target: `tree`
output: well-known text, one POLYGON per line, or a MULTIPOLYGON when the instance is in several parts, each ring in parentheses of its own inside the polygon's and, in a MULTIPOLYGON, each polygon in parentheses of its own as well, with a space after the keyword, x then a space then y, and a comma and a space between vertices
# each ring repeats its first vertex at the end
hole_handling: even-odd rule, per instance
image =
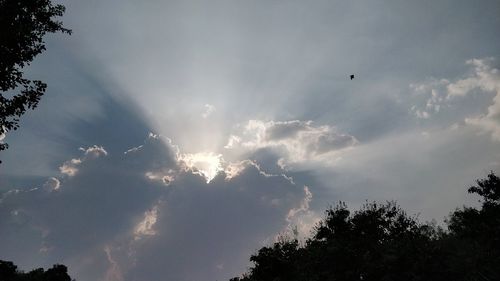
POLYGON ((12 262, 8 261, 4 261, 0 260, 0 276, 2 281, 6 281, 15 280, 15 277, 16 279, 18 273, 17 268, 12 262))
POLYGON ((229 281, 302 281, 407 280, 476 280, 480 281, 500 280, 500 179, 491 172, 486 179, 477 180, 477 186, 469 187, 468 192, 480 195, 483 203, 480 209, 464 207, 451 213, 447 221, 448 229, 446 230, 431 223, 420 223, 416 216, 408 216, 395 202, 379 203, 366 203, 359 211, 351 212, 343 202, 327 210, 325 218, 316 226, 314 235, 302 245, 293 239, 279 241, 271 246, 262 248, 250 258, 254 265, 241 277, 235 277, 229 281))
POLYGON ((0 260, 0 280, 3 281, 72 281, 71 277, 68 275, 66 266, 58 264, 53 265, 53 267, 45 271, 43 268, 34 269, 26 273, 17 269, 17 266, 13 263, 9 261, 4 261, 0 260))
POLYGON ((480 180, 476 180, 477 186, 473 186, 468 189, 468 192, 477 194, 481 196, 485 205, 500 205, 500 178, 491 171, 487 178, 480 180))
POLYGON ((48 33, 63 32, 71 35, 71 30, 64 28, 61 21, 53 19, 63 15, 65 8, 62 4, 54 4, 49 0, 31 0, 27 1, 15 0, 0 0, 0 152, 9 146, 1 141, 6 132, 17 129, 19 125, 19 119, 27 110, 36 108, 41 97, 45 92, 47 85, 41 81, 26 79, 23 74, 23 68, 29 65, 37 55, 45 51, 45 44, 43 37, 48 33))
POLYGON ((456 210, 452 213, 447 221, 449 232, 444 240, 448 254, 449 269, 459 273, 466 280, 500 280, 500 178, 492 172, 484 179, 476 180, 477 185, 469 188, 467 192, 481 196, 482 205, 480 209, 465 207, 456 210))

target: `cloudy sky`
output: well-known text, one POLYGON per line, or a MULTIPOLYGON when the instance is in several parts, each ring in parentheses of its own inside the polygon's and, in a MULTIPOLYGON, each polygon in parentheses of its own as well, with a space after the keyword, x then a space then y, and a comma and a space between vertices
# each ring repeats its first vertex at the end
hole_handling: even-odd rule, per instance
POLYGON ((270 1, 250 0, 212 1, 174 1, 91 0, 63 2, 68 7, 63 21, 74 34, 47 36, 47 50, 26 70, 30 77, 48 82, 48 90, 37 109, 22 118, 21 129, 6 136, 11 148, 0 155, 0 259, 11 260, 25 270, 61 262, 69 267, 71 276, 80 281, 226 280, 247 270, 249 255, 296 227, 300 237, 306 237, 328 206, 342 200, 355 209, 366 201, 397 200, 403 208, 425 220, 436 219, 439 223, 453 208, 478 201, 466 195, 466 188, 491 170, 500 172, 500 2, 496 0, 475 2, 458 0, 408 1, 270 1))

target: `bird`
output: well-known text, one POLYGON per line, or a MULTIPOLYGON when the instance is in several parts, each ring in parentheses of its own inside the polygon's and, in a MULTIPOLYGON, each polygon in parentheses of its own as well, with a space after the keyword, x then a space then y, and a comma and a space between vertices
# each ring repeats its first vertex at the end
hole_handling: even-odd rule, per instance
POLYGON ((353 75, 355 74, 351 74, 350 76, 350 80, 353 80, 355 76, 353 75))

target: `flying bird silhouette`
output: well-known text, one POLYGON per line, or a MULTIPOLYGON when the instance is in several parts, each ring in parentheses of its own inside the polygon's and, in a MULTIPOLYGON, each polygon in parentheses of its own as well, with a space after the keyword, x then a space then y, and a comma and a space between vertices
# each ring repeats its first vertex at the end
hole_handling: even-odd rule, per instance
POLYGON ((353 75, 355 74, 351 74, 350 76, 350 80, 353 80, 355 76, 353 75))

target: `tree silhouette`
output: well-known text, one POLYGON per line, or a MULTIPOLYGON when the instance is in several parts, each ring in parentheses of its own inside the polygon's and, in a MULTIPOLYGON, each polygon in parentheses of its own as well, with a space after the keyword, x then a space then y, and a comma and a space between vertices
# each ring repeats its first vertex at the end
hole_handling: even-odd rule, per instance
POLYGON ((485 179, 477 181, 477 186, 469 187, 469 192, 481 195, 483 204, 480 209, 465 207, 453 211, 446 222, 448 227, 446 230, 431 223, 420 223, 416 216, 409 216, 394 202, 381 203, 365 203, 359 211, 351 212, 343 202, 327 210, 325 218, 316 226, 313 236, 301 244, 295 239, 284 240, 262 248, 250 258, 254 265, 241 277, 234 277, 229 281, 276 281, 363 280, 500 280, 500 191, 500 179, 492 172, 485 179))
POLYGON ((464 280, 500 280, 500 179, 492 172, 484 179, 476 181, 477 185, 469 188, 468 192, 481 196, 482 205, 480 209, 465 207, 455 210, 450 216, 447 222, 448 224, 449 232, 446 238, 446 244, 449 255, 450 266, 455 272, 459 272, 463 276, 464 280))
POLYGON ((0 280, 3 281, 72 281, 71 277, 67 274, 67 267, 59 264, 53 265, 53 267, 45 271, 43 268, 38 268, 26 273, 18 270, 16 265, 9 261, 4 261, 0 260, 0 280))
MULTIPOLYGON (((31 0, 27 1, 11 0, 0 0, 0 118, 0 137, 4 136, 6 132, 17 129, 19 125, 19 119, 27 110, 36 108, 41 97, 45 92, 47 85, 41 81, 26 79, 23 74, 23 68, 29 65, 36 56, 45 50, 45 44, 43 40, 44 34, 59 32, 71 34, 71 30, 64 28, 61 21, 54 20, 55 17, 62 16, 65 10, 64 6, 60 4, 55 5, 49 0, 31 0)), ((0 142, 0 151, 8 148, 8 144, 0 142)))

